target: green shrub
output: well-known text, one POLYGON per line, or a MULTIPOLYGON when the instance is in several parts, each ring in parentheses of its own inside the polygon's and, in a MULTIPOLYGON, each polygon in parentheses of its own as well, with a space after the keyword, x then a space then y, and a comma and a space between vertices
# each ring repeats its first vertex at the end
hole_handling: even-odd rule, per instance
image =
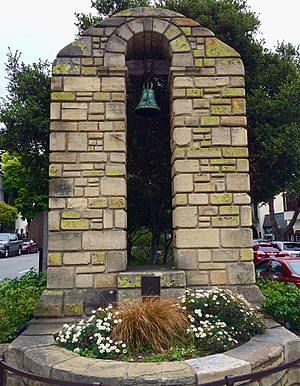
POLYGON ((257 283, 262 293, 266 298, 263 304, 263 308, 268 315, 274 318, 279 323, 288 326, 293 330, 300 330, 300 290, 292 283, 283 282, 259 276, 257 278, 257 283))
POLYGON ((223 352, 250 339, 255 334, 262 333, 265 329, 264 323, 243 297, 235 294, 226 289, 213 288, 209 290, 194 290, 187 289, 185 295, 177 300, 160 298, 150 299, 144 302, 138 301, 128 305, 112 306, 105 309, 100 308, 86 321, 82 320, 71 325, 65 324, 55 339, 59 345, 83 356, 107 359, 117 358, 122 360, 155 361, 180 360, 223 352))
POLYGON ((40 297, 42 292, 45 288, 46 284, 46 278, 45 273, 37 273, 32 269, 20 277, 16 277, 12 279, 3 279, 0 283, 0 343, 7 343, 12 341, 16 337, 21 326, 24 327, 31 317, 37 301, 40 297))

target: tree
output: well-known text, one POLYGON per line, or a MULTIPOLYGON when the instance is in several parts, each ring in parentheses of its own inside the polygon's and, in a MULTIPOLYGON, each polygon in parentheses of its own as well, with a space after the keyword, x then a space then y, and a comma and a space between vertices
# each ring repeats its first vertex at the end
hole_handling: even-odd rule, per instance
POLYGON ((8 61, 6 68, 8 83, 7 89, 8 93, 7 97, 1 99, 0 108, 0 120, 4 125, 0 133, 0 148, 8 151, 2 156, 3 168, 3 175, 6 188, 12 196, 13 205, 20 211, 22 217, 30 221, 37 214, 48 206, 48 169, 50 114, 50 80, 49 63, 40 61, 31 65, 26 65, 20 61, 20 55, 18 51, 14 54, 9 50, 7 55, 8 61))
POLYGON ((261 70, 257 77, 257 81, 260 86, 253 90, 248 96, 248 109, 249 121, 248 126, 250 158, 250 169, 252 185, 251 195, 254 203, 265 202, 269 204, 272 226, 277 240, 286 238, 293 226, 300 212, 300 81, 299 50, 289 44, 279 44, 275 52, 266 52, 259 58, 261 70), (292 220, 285 229, 279 229, 275 218, 273 202, 275 196, 281 192, 291 192, 299 203, 294 213, 292 220))
POLYGON ((2 156, 2 167, 3 171, 5 188, 12 197, 12 201, 14 206, 22 216, 24 218, 29 222, 39 213, 48 208, 47 203, 48 197, 45 192, 45 182, 43 178, 43 170, 40 170, 40 164, 35 164, 36 157, 32 156, 32 162, 29 166, 23 164, 23 157, 16 153, 5 152, 2 156))
POLYGON ((0 203, 0 223, 1 231, 3 231, 3 225, 10 225, 16 221, 18 216, 18 210, 2 201, 0 203))

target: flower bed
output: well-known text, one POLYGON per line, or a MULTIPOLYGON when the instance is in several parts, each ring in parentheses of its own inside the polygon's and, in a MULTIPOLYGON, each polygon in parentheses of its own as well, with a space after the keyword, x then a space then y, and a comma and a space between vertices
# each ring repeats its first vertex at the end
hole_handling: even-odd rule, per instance
POLYGON ((227 289, 220 289, 216 287, 208 290, 195 290, 187 289, 184 296, 176 300, 161 298, 151 298, 129 304, 110 306, 104 309, 100 308, 86 321, 82 320, 71 325, 66 324, 56 337, 57 344, 82 356, 105 359, 114 359, 126 361, 168 361, 199 357, 223 352, 247 341, 253 336, 265 331, 265 325, 259 315, 241 295, 237 295, 227 289))

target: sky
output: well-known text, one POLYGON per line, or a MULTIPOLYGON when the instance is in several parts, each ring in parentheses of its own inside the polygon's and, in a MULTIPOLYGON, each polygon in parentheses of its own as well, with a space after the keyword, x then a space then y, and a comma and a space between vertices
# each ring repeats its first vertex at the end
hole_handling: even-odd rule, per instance
MULTIPOLYGON (((75 13, 95 13, 91 9, 91 0, 52 0, 47 2, 40 0, 1 0, 0 11, 0 96, 4 97, 6 93, 5 66, 9 46, 14 53, 17 49, 22 53, 21 60, 28 65, 39 61, 39 59, 53 61, 60 50, 74 40, 77 30, 74 24, 76 20, 75 13)), ((273 48, 278 41, 290 42, 296 45, 300 44, 300 31, 299 22, 300 0, 247 0, 247 4, 251 7, 251 10, 258 14, 261 24, 259 37, 265 39, 267 48, 273 48)))

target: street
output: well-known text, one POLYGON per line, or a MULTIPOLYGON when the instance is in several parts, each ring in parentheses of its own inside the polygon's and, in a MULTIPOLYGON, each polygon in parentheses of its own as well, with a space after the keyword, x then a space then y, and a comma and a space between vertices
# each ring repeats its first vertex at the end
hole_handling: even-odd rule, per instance
POLYGON ((13 278, 17 276, 20 276, 25 273, 31 268, 34 267, 37 271, 38 269, 39 253, 35 253, 31 254, 23 254, 20 256, 15 256, 7 258, 0 258, 0 280, 4 278, 13 278))

